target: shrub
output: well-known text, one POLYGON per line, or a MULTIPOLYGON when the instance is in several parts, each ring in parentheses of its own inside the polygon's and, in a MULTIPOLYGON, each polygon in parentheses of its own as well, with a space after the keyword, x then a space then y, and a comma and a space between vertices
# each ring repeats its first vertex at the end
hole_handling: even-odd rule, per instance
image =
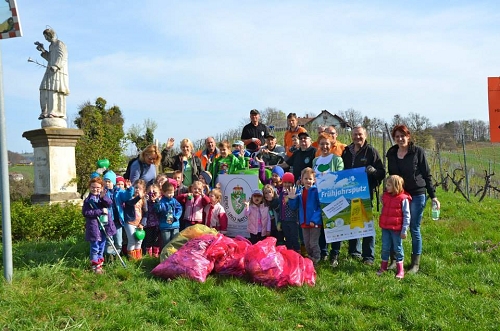
POLYGON ((28 179, 24 179, 19 181, 11 180, 9 182, 10 200, 13 201, 26 201, 24 202, 30 201, 30 197, 34 194, 34 182, 28 179))
POLYGON ((81 236, 84 232, 85 219, 82 215, 80 206, 69 203, 63 204, 41 205, 32 205, 28 203, 20 201, 11 202, 11 222, 12 236, 13 240, 38 240, 40 239, 53 240, 63 239, 72 236, 81 236))

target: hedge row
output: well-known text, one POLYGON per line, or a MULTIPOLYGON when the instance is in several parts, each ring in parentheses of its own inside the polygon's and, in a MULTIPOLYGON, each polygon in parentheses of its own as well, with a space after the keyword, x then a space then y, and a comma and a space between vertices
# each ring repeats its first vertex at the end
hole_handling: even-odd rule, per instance
POLYGON ((63 239, 72 236, 84 235, 85 220, 81 212, 81 206, 68 203, 66 204, 40 205, 32 205, 24 201, 15 201, 11 203, 11 228, 13 240, 34 240, 45 239, 52 240, 63 239))

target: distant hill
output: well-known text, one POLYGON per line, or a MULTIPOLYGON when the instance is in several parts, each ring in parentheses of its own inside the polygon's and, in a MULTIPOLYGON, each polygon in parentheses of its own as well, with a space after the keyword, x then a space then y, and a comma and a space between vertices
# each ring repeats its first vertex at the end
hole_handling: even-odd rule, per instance
POLYGON ((14 152, 8 151, 8 160, 12 165, 23 164, 27 164, 33 162, 34 157, 33 153, 25 153, 21 154, 14 152))

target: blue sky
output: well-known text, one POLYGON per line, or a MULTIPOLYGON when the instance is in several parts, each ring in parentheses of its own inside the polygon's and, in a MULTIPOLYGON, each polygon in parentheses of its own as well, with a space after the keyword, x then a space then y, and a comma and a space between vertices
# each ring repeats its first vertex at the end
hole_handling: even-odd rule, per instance
POLYGON ((196 140, 239 126, 248 116, 250 109, 272 107, 302 115, 326 109, 333 113, 353 107, 364 115, 390 121, 394 114, 420 113, 436 124, 456 120, 476 119, 488 121, 487 76, 499 76, 500 36, 499 32, 500 4, 496 1, 442 1, 437 5, 432 1, 419 1, 416 5, 405 1, 91 1, 17 1, 24 37, 1 41, 8 149, 16 152, 33 151, 30 143, 21 136, 23 132, 40 128, 38 88, 45 70, 27 62, 28 56, 43 62, 33 42, 44 41, 42 32, 49 24, 68 47, 71 95, 67 98, 69 119, 75 118, 79 104, 101 97, 120 107, 124 115, 126 128, 150 118, 159 123, 155 136, 164 143, 171 136, 178 141, 186 137, 196 140))

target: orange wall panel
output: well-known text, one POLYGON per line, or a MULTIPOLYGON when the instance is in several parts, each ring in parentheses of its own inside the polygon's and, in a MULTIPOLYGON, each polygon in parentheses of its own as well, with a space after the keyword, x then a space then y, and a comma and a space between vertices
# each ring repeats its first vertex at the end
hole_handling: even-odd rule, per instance
POLYGON ((490 136, 491 142, 500 142, 500 77, 488 77, 488 96, 489 112, 490 132, 490 136))

